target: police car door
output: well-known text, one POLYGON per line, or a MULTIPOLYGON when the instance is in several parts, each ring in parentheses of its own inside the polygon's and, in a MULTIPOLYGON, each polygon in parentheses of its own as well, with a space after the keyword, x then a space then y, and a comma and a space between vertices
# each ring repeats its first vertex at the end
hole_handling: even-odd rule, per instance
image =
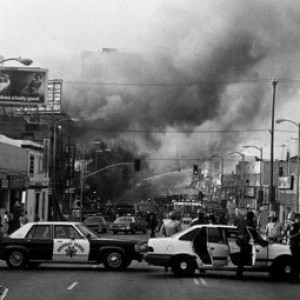
POLYGON ((256 262, 256 251, 255 240, 254 236, 255 234, 255 230, 252 228, 247 226, 246 228, 248 233, 249 233, 250 237, 250 239, 249 243, 251 246, 251 265, 254 266, 256 262))
POLYGON ((213 266, 215 267, 219 267, 226 266, 227 264, 229 252, 228 250, 228 246, 226 242, 225 234, 224 230, 220 227, 207 227, 208 233, 208 249, 211 254, 213 262, 213 266))
POLYGON ((88 240, 79 233, 75 227, 70 224, 59 224, 54 226, 54 240, 53 257, 53 261, 62 262, 87 262, 90 250, 90 244, 88 240))
POLYGON ((213 264, 213 259, 211 251, 208 244, 207 227, 205 226, 206 227, 201 227, 199 231, 195 237, 193 241, 193 247, 194 251, 199 257, 204 265, 208 266, 212 266, 213 264))

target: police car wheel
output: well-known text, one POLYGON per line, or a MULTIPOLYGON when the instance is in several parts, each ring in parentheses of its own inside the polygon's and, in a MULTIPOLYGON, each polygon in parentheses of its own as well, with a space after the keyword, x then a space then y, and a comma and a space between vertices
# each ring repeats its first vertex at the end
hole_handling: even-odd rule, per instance
POLYGON ((184 276, 193 275, 194 273, 196 268, 194 260, 190 258, 186 257, 181 257, 183 258, 176 258, 174 262, 173 263, 172 270, 175 275, 179 275, 184 276))
POLYGON ((103 263, 106 269, 118 271, 118 270, 122 270, 126 268, 126 263, 125 256, 121 253, 118 251, 113 250, 105 253, 103 261, 103 263))
POLYGON ((20 250, 12 250, 8 255, 6 262, 7 262, 8 267, 15 269, 18 269, 24 267, 26 264, 26 257, 24 252, 20 250))

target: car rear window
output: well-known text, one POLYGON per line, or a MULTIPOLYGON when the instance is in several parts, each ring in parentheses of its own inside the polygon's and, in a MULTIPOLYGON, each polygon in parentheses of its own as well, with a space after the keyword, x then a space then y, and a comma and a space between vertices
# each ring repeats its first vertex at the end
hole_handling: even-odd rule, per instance
POLYGON ((52 235, 51 232, 51 226, 49 225, 36 225, 31 228, 26 237, 26 238, 31 239, 50 239, 52 235))
POLYGON ((115 221, 120 222, 132 222, 135 220, 133 218, 127 217, 121 217, 123 218, 119 218, 115 221))

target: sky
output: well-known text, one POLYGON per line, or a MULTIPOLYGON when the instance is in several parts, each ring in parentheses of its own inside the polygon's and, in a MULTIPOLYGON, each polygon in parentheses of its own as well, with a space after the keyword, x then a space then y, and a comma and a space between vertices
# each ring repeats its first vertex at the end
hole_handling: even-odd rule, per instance
MULTIPOLYGON (((229 151, 238 151, 250 156, 260 156, 256 149, 243 150, 243 145, 254 145, 263 149, 265 159, 270 157, 270 135, 273 92, 272 79, 277 79, 275 109, 275 119, 289 119, 299 123, 300 51, 300 3, 295 0, 282 1, 274 0, 214 0, 122 0, 50 0, 0 0, 0 55, 5 58, 18 56, 33 58, 33 67, 49 68, 49 78, 62 78, 65 82, 65 100, 67 113, 92 121, 93 126, 105 126, 111 128, 115 125, 125 130, 122 135, 113 135, 125 144, 135 144, 130 149, 139 153, 144 153, 153 158, 203 158, 215 153, 223 155, 229 151), (130 87, 112 87, 107 92, 76 87, 76 82, 80 82, 80 52, 85 51, 98 51, 105 47, 113 48, 129 53, 138 53, 142 58, 141 69, 133 76, 127 69, 122 74, 130 87), (143 78, 139 83, 136 78, 143 78)), ((287 122, 283 124, 275 124, 275 159, 283 159, 288 148, 293 156, 297 153, 297 126, 287 122)), ((234 159, 226 154, 228 161, 234 159)))

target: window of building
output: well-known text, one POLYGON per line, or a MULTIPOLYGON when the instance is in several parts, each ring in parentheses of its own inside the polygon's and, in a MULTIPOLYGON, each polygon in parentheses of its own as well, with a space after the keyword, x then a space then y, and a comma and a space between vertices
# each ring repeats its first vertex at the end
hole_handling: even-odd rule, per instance
POLYGON ((32 154, 30 154, 30 159, 29 164, 30 162, 29 169, 29 173, 32 177, 34 174, 34 155, 32 154))

